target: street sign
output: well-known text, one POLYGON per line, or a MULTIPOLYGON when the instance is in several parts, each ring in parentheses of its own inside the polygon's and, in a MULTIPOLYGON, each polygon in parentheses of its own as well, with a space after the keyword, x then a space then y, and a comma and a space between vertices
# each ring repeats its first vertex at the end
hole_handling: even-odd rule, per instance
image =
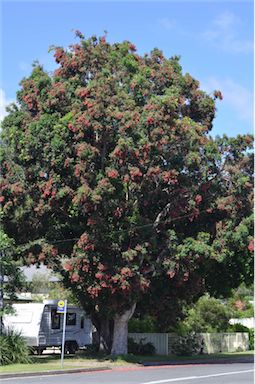
POLYGON ((63 368, 64 364, 64 359, 65 341, 66 321, 67 309, 67 300, 59 300, 57 304, 57 313, 61 313, 64 314, 63 321, 63 326, 62 341, 61 358, 61 368, 63 368))
POLYGON ((57 304, 57 313, 61 313, 64 314, 65 312, 65 301, 63 300, 59 300, 57 304))

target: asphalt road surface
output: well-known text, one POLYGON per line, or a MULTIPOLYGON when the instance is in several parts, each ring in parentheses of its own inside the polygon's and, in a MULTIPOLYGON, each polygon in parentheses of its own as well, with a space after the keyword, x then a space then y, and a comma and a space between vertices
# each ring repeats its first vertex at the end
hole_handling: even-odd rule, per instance
POLYGON ((199 365, 167 366, 159 367, 127 368, 121 368, 110 371, 68 374, 34 377, 12 378, 0 380, 2 384, 55 384, 59 383, 64 384, 149 384, 169 384, 167 383, 190 384, 253 384, 253 363, 241 364, 233 363, 235 364, 199 365))

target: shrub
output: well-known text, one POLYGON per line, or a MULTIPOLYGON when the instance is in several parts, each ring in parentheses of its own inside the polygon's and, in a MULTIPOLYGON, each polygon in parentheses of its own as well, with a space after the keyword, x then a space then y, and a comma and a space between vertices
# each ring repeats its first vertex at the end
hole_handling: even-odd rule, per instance
POLYGON ((249 328, 239 323, 235 323, 237 324, 230 325, 227 331, 230 332, 248 332, 250 331, 249 328))
POLYGON ((200 344, 196 335, 192 333, 193 334, 188 334, 184 336, 179 336, 172 346, 172 353, 178 356, 190 356, 195 354, 199 352, 200 344))
POLYGON ((209 296, 210 295, 204 295, 196 302, 192 308, 187 311, 187 316, 183 323, 184 328, 189 332, 224 332, 228 329, 229 325, 229 320, 232 314, 228 307, 219 300, 209 296))
POLYGON ((251 329, 239 323, 237 323, 230 326, 229 325, 228 332, 244 332, 249 333, 249 350, 254 350, 254 329, 251 329))
POLYGON ((254 329, 249 329, 249 350, 254 350, 254 329))
POLYGON ((153 344, 149 342, 147 343, 143 343, 145 339, 141 339, 138 343, 133 340, 132 338, 128 338, 128 352, 137 355, 154 355, 155 353, 155 348, 153 344))
POLYGON ((155 319, 153 317, 149 316, 146 316, 142 319, 137 318, 133 318, 129 321, 128 325, 128 329, 130 333, 135 332, 148 333, 157 332, 156 323, 155 319))
POLYGON ((30 361, 29 356, 28 358, 29 351, 24 339, 20 334, 12 330, 7 330, 4 334, 0 336, 0 365, 4 365, 16 363, 29 363, 30 361))

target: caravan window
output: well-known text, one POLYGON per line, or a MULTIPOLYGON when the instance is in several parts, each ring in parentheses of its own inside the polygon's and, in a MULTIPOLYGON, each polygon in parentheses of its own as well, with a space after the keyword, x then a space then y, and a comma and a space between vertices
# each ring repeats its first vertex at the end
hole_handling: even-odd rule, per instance
POLYGON ((84 316, 81 316, 81 320, 80 318, 81 322, 81 329, 84 329, 84 316))
POLYGON ((60 329, 60 314, 56 312, 58 311, 56 309, 52 309, 51 312, 51 328, 54 329, 60 329))
POLYGON ((66 325, 72 326, 70 325, 76 325, 76 313, 67 313, 66 321, 66 325))

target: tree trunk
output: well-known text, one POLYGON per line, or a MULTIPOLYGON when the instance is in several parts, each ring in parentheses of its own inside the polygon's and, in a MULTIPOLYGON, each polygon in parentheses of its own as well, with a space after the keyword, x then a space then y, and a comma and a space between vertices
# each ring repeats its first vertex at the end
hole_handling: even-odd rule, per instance
POLYGON ((99 344, 99 350, 108 353, 110 353, 112 340, 112 336, 111 332, 110 321, 109 319, 103 319, 100 321, 100 325, 99 344))
POLYGON ((128 322, 129 320, 132 316, 134 312, 136 305, 135 303, 130 309, 126 310, 123 314, 114 316, 114 324, 113 339, 111 353, 113 355, 123 355, 128 353, 127 345, 128 331, 128 322))
POLYGON ((98 346, 98 350, 105 352, 109 354, 111 350, 112 340, 112 331, 113 325, 112 327, 112 322, 109 318, 100 316, 100 318, 97 314, 93 314, 91 317, 93 325, 95 326, 97 331, 96 333, 94 342, 99 345, 98 346))

